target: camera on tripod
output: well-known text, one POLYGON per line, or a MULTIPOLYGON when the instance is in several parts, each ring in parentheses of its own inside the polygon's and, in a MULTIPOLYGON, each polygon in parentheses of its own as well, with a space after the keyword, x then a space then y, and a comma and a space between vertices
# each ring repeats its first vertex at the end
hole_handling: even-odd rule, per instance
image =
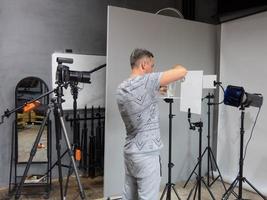
POLYGON ((57 60, 58 64, 56 74, 56 80, 57 84, 72 83, 70 82, 79 83, 77 82, 86 83, 91 83, 91 79, 90 76, 91 72, 87 71, 74 71, 70 70, 68 66, 63 65, 63 63, 67 63, 71 64, 73 63, 73 59, 67 58, 62 58, 58 57, 57 60))

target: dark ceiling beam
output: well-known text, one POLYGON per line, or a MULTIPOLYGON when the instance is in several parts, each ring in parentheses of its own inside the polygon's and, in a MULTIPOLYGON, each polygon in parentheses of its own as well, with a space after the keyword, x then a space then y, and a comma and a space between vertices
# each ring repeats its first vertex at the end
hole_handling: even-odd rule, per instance
POLYGON ((233 12, 225 13, 218 16, 220 24, 221 23, 222 23, 230 21, 244 17, 248 16, 262 12, 267 11, 267 4, 266 6, 262 6, 246 9, 233 12))
POLYGON ((182 3, 182 12, 184 16, 185 19, 194 20, 195 20, 195 4, 196 6, 195 0, 183 0, 182 3))

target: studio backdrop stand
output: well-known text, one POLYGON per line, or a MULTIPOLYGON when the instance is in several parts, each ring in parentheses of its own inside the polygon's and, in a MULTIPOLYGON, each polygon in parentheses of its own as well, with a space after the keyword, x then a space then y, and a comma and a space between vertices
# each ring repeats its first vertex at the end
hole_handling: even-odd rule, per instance
POLYGON ((168 103, 169 103, 169 153, 168 170, 168 182, 167 182, 162 194, 160 198, 160 200, 162 200, 166 192, 167 192, 166 198, 167 200, 171 200, 171 190, 173 189, 174 192, 176 196, 179 200, 181 200, 181 199, 178 194, 178 193, 175 188, 175 184, 173 183, 172 183, 171 179, 172 167, 174 167, 174 165, 171 160, 172 158, 172 119, 175 115, 172 114, 172 107, 173 99, 171 98, 165 98, 164 101, 168 103))
POLYGON ((237 200, 244 200, 242 190, 243 192, 243 182, 248 184, 258 195, 262 197, 262 199, 267 200, 267 198, 262 194, 248 181, 246 177, 243 176, 243 170, 244 158, 243 154, 244 140, 244 132, 245 134, 244 127, 244 119, 245 111, 244 113, 245 107, 244 105, 241 105, 241 109, 240 107, 241 113, 241 119, 240 138, 240 150, 239 167, 239 171, 238 175, 227 190, 224 195, 223 194, 222 200, 225 200, 229 198, 232 193, 234 193, 234 190, 238 183, 238 189, 237 200))
MULTIPOLYGON (((210 143, 210 107, 215 104, 211 103, 211 99, 215 98, 214 97, 214 95, 212 95, 209 93, 205 98, 209 99, 208 100, 207 106, 208 104, 208 113, 207 111, 208 117, 208 132, 207 137, 208 141, 208 145, 205 149, 201 156, 201 161, 206 153, 207 153, 207 186, 211 187, 216 181, 220 178, 222 184, 226 192, 226 187, 222 176, 220 172, 219 168, 212 150, 210 143), (216 170, 217 170, 219 175, 218 175, 215 179, 213 171, 216 170), (210 173, 211 171, 211 175, 210 177, 210 173), (213 180, 211 183, 211 179, 213 180), (215 164, 215 169, 214 167, 215 164)), ((192 172, 188 178, 184 186, 184 188, 186 187, 193 174, 195 173, 195 171, 200 164, 199 160, 197 164, 195 166, 192 172)))
POLYGON ((199 147, 198 164, 198 173, 195 172, 196 166, 195 168, 191 174, 188 181, 194 172, 197 176, 196 177, 196 182, 192 189, 191 190, 187 198, 187 200, 189 200, 193 193, 194 193, 193 198, 193 200, 195 200, 197 195, 197 199, 200 200, 201 200, 201 188, 202 182, 210 194, 211 199, 215 200, 215 198, 210 189, 204 180, 204 179, 202 176, 202 154, 201 156, 202 148, 202 132, 203 122, 201 121, 193 123, 191 121, 191 115, 190 110, 189 108, 188 115, 188 120, 190 127, 191 130, 195 130, 197 126, 198 127, 199 137, 199 147))

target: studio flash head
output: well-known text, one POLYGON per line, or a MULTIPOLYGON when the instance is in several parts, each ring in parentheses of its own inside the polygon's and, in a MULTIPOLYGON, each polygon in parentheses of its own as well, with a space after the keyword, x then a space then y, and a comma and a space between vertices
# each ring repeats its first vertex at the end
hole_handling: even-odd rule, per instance
POLYGON ((236 107, 242 106, 247 107, 251 106, 256 107, 261 107, 263 102, 263 97, 261 94, 257 94, 257 93, 252 94, 245 92, 244 88, 243 87, 228 85, 226 90, 224 94, 224 104, 236 107))

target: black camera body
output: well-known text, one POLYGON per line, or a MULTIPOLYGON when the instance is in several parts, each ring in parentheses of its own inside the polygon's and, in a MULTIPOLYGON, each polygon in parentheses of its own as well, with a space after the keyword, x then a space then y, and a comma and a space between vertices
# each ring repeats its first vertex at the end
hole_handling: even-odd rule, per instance
POLYGON ((85 83, 91 83, 90 72, 84 71, 73 71, 68 68, 70 67, 60 64, 59 64, 57 68, 56 74, 56 78, 57 84, 72 83, 80 83, 78 82, 85 83))

